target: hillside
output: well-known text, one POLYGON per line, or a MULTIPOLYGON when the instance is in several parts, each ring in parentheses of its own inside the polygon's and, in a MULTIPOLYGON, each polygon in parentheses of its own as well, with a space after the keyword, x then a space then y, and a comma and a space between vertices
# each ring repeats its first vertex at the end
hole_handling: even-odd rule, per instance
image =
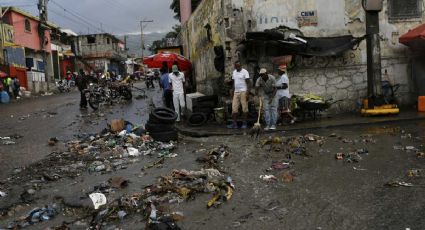
MULTIPOLYGON (((141 56, 141 38, 140 34, 130 34, 132 35, 127 35, 127 42, 128 54, 134 54, 137 56, 141 56)), ((148 46, 152 44, 153 41, 163 39, 161 38, 165 37, 166 33, 153 33, 149 34, 145 34, 144 36, 145 42, 145 47, 144 56, 149 55, 152 53, 148 50, 148 46)), ((123 40, 124 40, 124 36, 119 36, 117 37, 123 40)))

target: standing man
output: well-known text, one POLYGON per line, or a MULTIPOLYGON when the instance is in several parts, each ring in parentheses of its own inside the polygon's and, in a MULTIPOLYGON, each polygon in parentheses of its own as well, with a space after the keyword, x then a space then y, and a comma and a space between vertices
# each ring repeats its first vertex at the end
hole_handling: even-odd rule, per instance
POLYGON ((17 99, 19 96, 20 88, 20 84, 19 79, 15 76, 14 76, 12 81, 11 86, 14 86, 12 87, 13 89, 13 94, 15 99, 17 99))
POLYGON ((11 76, 6 76, 6 79, 5 77, 3 82, 4 88, 4 89, 8 94, 10 98, 11 96, 11 86, 10 86, 12 81, 10 77, 11 76))
POLYGON ((76 84, 80 92, 80 109, 87 109, 87 100, 84 92, 88 85, 88 78, 85 74, 83 70, 80 70, 80 74, 76 77, 76 84))
POLYGON ((240 61, 235 61, 235 69, 232 74, 233 86, 233 90, 232 113, 232 117, 233 121, 232 124, 228 125, 228 128, 233 129, 238 129, 237 121, 237 117, 239 110, 240 105, 242 106, 242 110, 243 114, 242 118, 243 120, 242 129, 246 129, 247 127, 248 105, 248 103, 250 80, 249 74, 247 70, 242 68, 240 61))
POLYGON ((273 76, 268 74, 266 69, 262 68, 260 71, 260 76, 257 80, 256 85, 255 83, 256 89, 256 95, 260 95, 258 93, 261 88, 262 94, 263 105, 265 117, 266 126, 264 130, 276 130, 277 117, 278 115, 277 110, 278 104, 278 100, 276 96, 277 89, 276 88, 276 81, 273 76))
POLYGON ((173 109, 173 93, 170 82, 169 77, 168 69, 163 69, 160 71, 162 71, 160 79, 160 86, 163 90, 163 95, 164 103, 167 108, 173 109))
POLYGON ((289 79, 286 73, 287 71, 287 66, 285 65, 280 65, 278 69, 278 74, 280 75, 276 79, 277 96, 278 100, 280 114, 289 116, 291 119, 291 123, 292 125, 295 121, 295 117, 291 114, 290 107, 290 102, 289 83, 289 79))
POLYGON ((176 121, 179 122, 181 117, 181 110, 184 110, 185 108, 184 88, 183 83, 185 82, 185 78, 184 74, 179 71, 177 65, 173 65, 172 68, 172 73, 169 74, 169 83, 171 83, 171 85, 173 92, 173 101, 175 112, 177 113, 178 117, 176 121))

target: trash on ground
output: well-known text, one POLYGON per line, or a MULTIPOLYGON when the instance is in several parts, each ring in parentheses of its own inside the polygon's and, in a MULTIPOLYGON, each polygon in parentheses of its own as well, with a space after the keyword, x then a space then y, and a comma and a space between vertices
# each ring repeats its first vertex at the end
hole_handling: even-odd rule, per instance
POLYGON ((411 183, 400 181, 392 181, 387 183, 384 185, 391 187, 411 187, 415 186, 411 183))
POLYGON ((42 208, 35 208, 29 212, 29 213, 26 217, 22 217, 17 220, 16 220, 9 224, 8 228, 11 229, 15 229, 22 228, 39 223, 37 222, 47 221, 55 217, 58 213, 56 204, 51 204, 53 205, 48 205, 42 208))
POLYGON ((260 179, 263 179, 261 180, 269 182, 273 182, 277 181, 277 179, 274 175, 260 175, 260 179))
POLYGON ((281 176, 283 182, 288 183, 293 182, 294 180, 294 172, 292 171, 286 171, 282 173, 281 176))
POLYGON ((128 180, 127 180, 123 177, 113 177, 109 179, 109 181, 110 185, 114 188, 123 188, 128 186, 129 182, 128 180))
POLYGON ((7 196, 7 193, 2 191, 0 191, 0 198, 3 197, 7 196))
POLYGON ((410 169, 412 170, 408 170, 407 176, 410 177, 420 177, 420 171, 422 170, 416 169, 410 169))
POLYGON ((107 202, 106 196, 104 194, 100 193, 93 193, 89 195, 89 196, 93 203, 94 207, 95 210, 99 209, 99 207, 106 204, 107 202))

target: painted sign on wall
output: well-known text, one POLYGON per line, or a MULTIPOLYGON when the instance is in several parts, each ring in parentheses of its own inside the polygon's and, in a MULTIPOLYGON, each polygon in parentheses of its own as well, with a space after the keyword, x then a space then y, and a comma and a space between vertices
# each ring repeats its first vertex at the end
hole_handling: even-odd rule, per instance
POLYGON ((301 11, 298 16, 297 19, 299 27, 306 26, 317 26, 318 24, 317 11, 301 11))

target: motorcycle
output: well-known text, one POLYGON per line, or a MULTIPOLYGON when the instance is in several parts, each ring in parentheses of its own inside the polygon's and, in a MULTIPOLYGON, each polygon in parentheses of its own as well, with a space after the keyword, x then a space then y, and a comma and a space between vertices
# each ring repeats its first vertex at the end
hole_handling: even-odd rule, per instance
POLYGON ((119 97, 121 97, 128 101, 132 99, 132 95, 131 86, 129 83, 113 83, 109 85, 110 94, 113 99, 115 99, 119 97))
POLYGON ((66 81, 64 80, 59 80, 61 81, 56 81, 55 83, 57 88, 60 93, 69 92, 70 92, 70 87, 66 81))
POLYGON ((146 77, 145 81, 147 89, 149 89, 151 86, 151 88, 155 88, 154 85, 154 76, 149 74, 146 76, 146 77))
POLYGON ((106 103, 112 104, 112 99, 109 91, 107 90, 103 87, 96 84, 90 83, 89 87, 84 91, 87 100, 89 105, 93 110, 97 110, 99 107, 101 103, 107 104, 106 103))

